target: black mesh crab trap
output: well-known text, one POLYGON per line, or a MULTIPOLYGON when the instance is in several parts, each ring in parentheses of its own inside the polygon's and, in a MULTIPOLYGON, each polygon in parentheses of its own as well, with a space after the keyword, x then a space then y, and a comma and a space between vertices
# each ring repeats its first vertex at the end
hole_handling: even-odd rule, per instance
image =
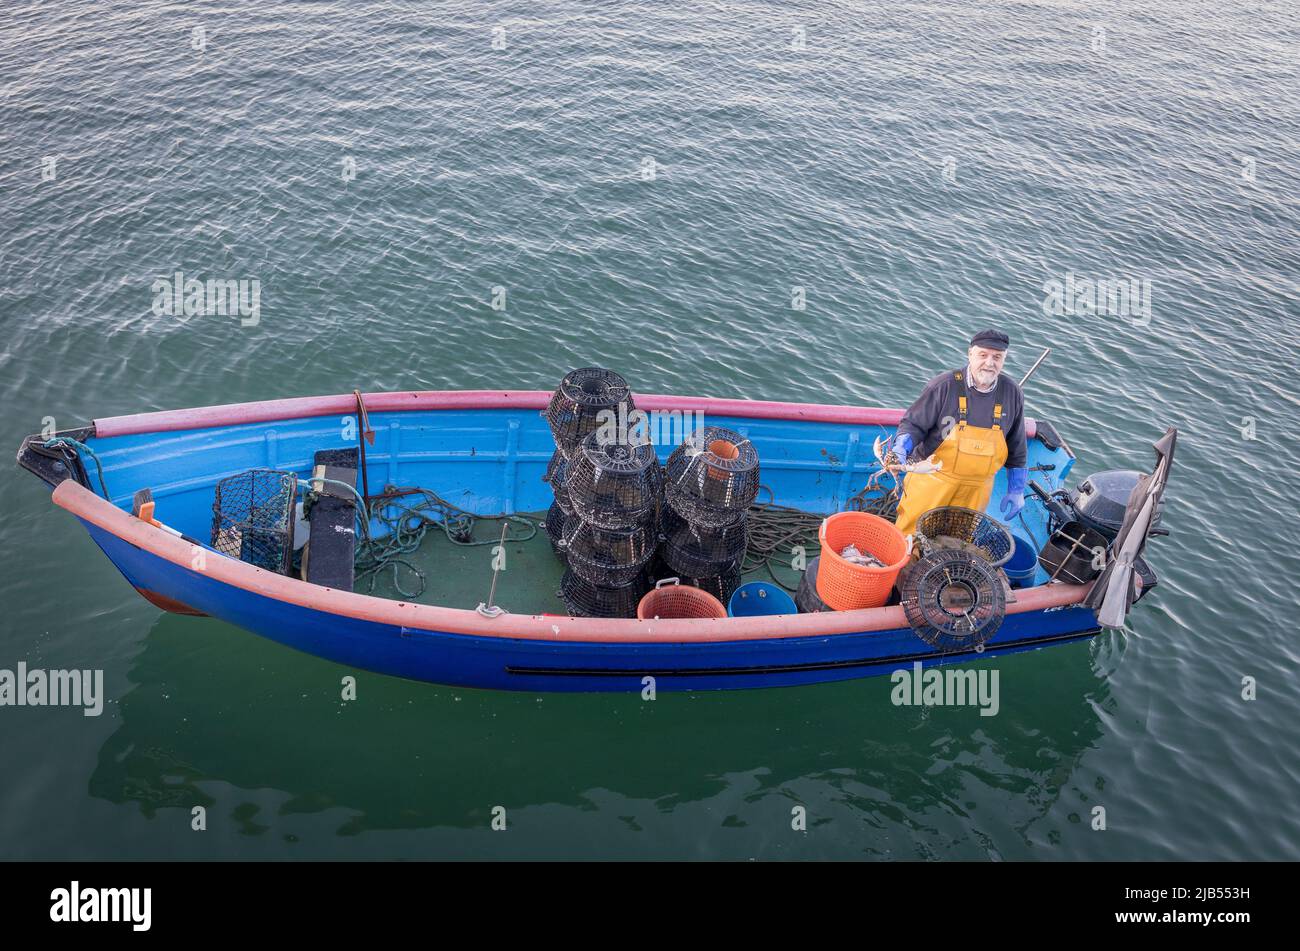
POLYGON ((645 573, 641 572, 630 583, 616 587, 595 585, 577 575, 570 569, 563 574, 560 586, 560 596, 571 615, 582 617, 622 618, 635 618, 638 603, 652 585, 645 573))
POLYGON ((565 515, 573 514, 573 504, 565 484, 567 473, 567 461, 561 452, 557 449, 548 464, 543 480, 551 485, 554 497, 565 515))
POLYGON ((653 519, 662 490, 662 472, 652 445, 646 444, 603 443, 598 432, 592 432, 567 463, 565 486, 575 514, 597 527, 613 529, 643 525, 653 519))
POLYGON ((600 586, 615 587, 629 583, 642 573, 656 551, 658 539, 652 524, 623 529, 604 529, 585 522, 575 515, 567 518, 564 525, 562 547, 570 568, 584 580, 600 586))
POLYGON ((699 576, 715 576, 740 571, 748 540, 747 518, 743 513, 725 526, 715 528, 690 523, 668 504, 661 507, 660 530, 662 541, 662 557, 668 568, 678 575, 699 576))
POLYGON ((962 549, 981 556, 995 568, 1005 564, 1013 553, 1014 543, 1010 532, 1004 525, 985 513, 961 506, 944 506, 928 511, 919 517, 915 526, 916 543, 926 552, 942 549, 962 549))
POLYGON ((542 481, 549 483, 553 485, 557 482, 562 483, 564 478, 565 461, 565 456, 557 449, 548 462, 542 481))
POLYGON ((621 375, 611 370, 595 367, 574 369, 566 374, 552 396, 547 408, 542 414, 549 424, 557 448, 567 457, 573 454, 589 434, 599 428, 602 411, 620 413, 620 404, 624 404, 623 413, 630 414, 635 407, 628 384, 621 375))
POLYGON ((216 484, 211 531, 211 545, 219 552, 270 571, 289 574, 293 553, 295 500, 297 479, 294 473, 268 469, 254 469, 221 480, 216 484))
POLYGON ((551 547, 555 555, 562 561, 567 560, 562 546, 563 540, 563 531, 566 514, 557 500, 552 502, 548 509, 544 525, 544 529, 550 542, 551 547))
POLYGON ((760 473, 758 453, 748 439, 729 429, 710 426, 693 433, 669 457, 666 464, 665 498, 680 515, 693 524, 718 527, 731 523, 753 503, 758 492, 760 473))
POLYGON ((981 555, 957 549, 941 549, 927 554, 909 568, 899 583, 902 605, 909 623, 919 638, 927 644, 946 652, 982 648, 983 644, 997 632, 1005 615, 1005 592, 995 570, 981 555))

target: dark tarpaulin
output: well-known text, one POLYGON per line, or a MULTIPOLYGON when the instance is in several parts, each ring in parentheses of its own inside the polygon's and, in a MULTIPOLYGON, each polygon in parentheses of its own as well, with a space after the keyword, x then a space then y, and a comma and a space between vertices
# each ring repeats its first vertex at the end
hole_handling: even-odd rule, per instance
POLYGON ((1157 458, 1153 471, 1139 480, 1130 494, 1123 523, 1112 547, 1110 559, 1085 600, 1085 605, 1097 612, 1099 624, 1106 627, 1119 627, 1123 624, 1129 607, 1136 598, 1136 575, 1134 564, 1142 554, 1171 469, 1177 435, 1177 429, 1171 426, 1154 445, 1157 458))

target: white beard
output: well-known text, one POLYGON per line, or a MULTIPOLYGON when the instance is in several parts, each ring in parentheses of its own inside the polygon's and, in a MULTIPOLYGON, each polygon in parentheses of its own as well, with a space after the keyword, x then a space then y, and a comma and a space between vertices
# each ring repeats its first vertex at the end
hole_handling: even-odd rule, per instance
POLYGON ((971 378, 977 389, 984 391, 991 389, 996 384, 999 375, 997 371, 987 371, 977 370, 970 373, 971 378))

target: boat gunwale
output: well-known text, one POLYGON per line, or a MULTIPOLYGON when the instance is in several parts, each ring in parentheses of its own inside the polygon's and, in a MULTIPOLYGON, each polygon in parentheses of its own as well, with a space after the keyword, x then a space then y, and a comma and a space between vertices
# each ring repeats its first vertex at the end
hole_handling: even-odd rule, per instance
MULTIPOLYGON (((354 414, 357 410, 357 397, 353 393, 227 404, 108 417, 92 421, 96 437, 101 438, 236 425, 339 414, 354 414)), ((636 408, 641 410, 696 412, 727 417, 771 419, 863 425, 897 426, 903 415, 902 409, 826 404, 650 394, 635 394, 636 408)), ((541 390, 446 390, 438 391, 398 391, 361 394, 367 413, 487 409, 543 410, 548 406, 552 393, 541 390)), ((1035 420, 1025 417, 1026 434, 1031 439, 1037 434, 1035 420)))

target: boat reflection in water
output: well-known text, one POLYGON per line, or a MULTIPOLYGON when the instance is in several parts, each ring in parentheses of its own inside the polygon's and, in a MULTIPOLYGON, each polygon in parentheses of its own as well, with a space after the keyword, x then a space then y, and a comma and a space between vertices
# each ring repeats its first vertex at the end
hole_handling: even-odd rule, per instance
POLYGON ((889 677, 872 678, 802 689, 659 695, 654 702, 616 693, 544 695, 438 687, 375 675, 302 655, 214 620, 163 616, 154 625, 130 674, 135 685, 119 702, 120 725, 102 749, 89 785, 92 796, 135 806, 154 822, 170 825, 154 847, 174 856, 322 857, 338 854, 338 837, 358 837, 348 854, 423 857, 492 854, 537 857, 1052 857, 1062 836, 1090 835, 1081 761, 1102 732, 1101 714, 1111 703, 1102 665, 1114 664, 1124 642, 1109 637, 1014 658, 986 658, 963 667, 999 670, 998 715, 982 717, 976 707, 896 707, 889 677), (807 808, 807 828, 822 835, 791 835, 793 808, 807 808), (510 835, 498 837, 490 830, 495 807, 503 807, 510 835), (190 832, 191 808, 207 809, 207 833, 190 832), (356 700, 341 700, 343 677, 357 677, 356 700))

